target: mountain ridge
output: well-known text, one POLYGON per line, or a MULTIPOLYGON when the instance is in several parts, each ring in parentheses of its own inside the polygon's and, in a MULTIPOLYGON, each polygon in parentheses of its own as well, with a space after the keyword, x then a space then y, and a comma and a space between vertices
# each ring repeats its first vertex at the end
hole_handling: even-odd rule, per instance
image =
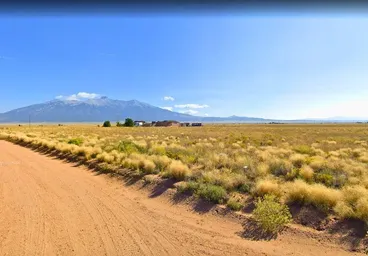
POLYGON ((196 121, 235 121, 234 118, 238 121, 267 121, 268 119, 248 117, 238 117, 234 116, 228 117, 207 117, 197 116, 166 110, 134 99, 125 101, 112 99, 105 96, 97 99, 75 100, 54 99, 43 103, 39 103, 19 108, 0 114, 0 122, 28 122, 30 118, 32 122, 101 122, 105 120, 123 120, 128 117, 136 120, 155 121, 159 120, 196 121))
POLYGON ((233 115, 228 117, 218 117, 196 116, 191 115, 168 110, 134 99, 125 101, 113 99, 104 96, 99 98, 80 100, 56 99, 48 101, 14 109, 0 114, 0 122, 5 123, 28 122, 30 118, 32 122, 101 122, 106 120, 119 121, 129 117, 135 120, 153 121, 166 120, 173 120, 191 122, 259 122, 263 123, 272 121, 277 122, 304 122, 308 123, 313 122, 340 122, 367 121, 368 119, 360 118, 349 118, 343 119, 343 117, 319 118, 310 118, 289 120, 271 119, 252 117, 245 117, 233 115))

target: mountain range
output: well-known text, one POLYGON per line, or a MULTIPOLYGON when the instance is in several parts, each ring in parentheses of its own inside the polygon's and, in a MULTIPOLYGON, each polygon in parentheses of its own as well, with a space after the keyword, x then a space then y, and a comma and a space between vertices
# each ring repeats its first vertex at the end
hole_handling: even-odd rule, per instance
POLYGON ((36 104, 16 109, 0 114, 0 123, 24 123, 29 121, 38 123, 45 122, 73 122, 77 123, 82 122, 102 122, 106 120, 117 121, 121 121, 128 117, 134 120, 154 121, 165 120, 172 120, 192 122, 256 122, 263 123, 275 121, 280 122, 321 122, 346 121, 350 122, 363 120, 361 119, 338 117, 322 119, 284 120, 265 119, 254 117, 231 116, 227 117, 203 117, 180 113, 164 109, 142 102, 135 100, 124 101, 111 99, 107 97, 84 100, 68 100, 56 99, 44 103, 36 104))
POLYGON ((258 118, 233 116, 229 117, 202 117, 170 111, 142 102, 135 100, 124 101, 111 99, 107 97, 102 97, 97 99, 79 100, 62 100, 56 99, 44 103, 36 104, 16 109, 0 114, 0 122, 4 123, 21 122, 47 122, 101 122, 105 120, 109 120, 114 121, 119 120, 123 120, 128 117, 134 120, 155 121, 162 120, 172 120, 194 122, 220 122, 243 121, 257 121, 264 122, 269 120, 258 118))

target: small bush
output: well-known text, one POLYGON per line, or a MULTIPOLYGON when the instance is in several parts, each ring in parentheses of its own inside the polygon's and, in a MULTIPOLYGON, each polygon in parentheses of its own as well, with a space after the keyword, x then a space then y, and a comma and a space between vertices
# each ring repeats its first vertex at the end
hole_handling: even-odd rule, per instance
POLYGON ((120 141, 120 142, 117 147, 118 150, 122 152, 126 152, 124 153, 129 154, 140 152, 141 153, 145 153, 146 150, 145 147, 140 146, 130 141, 120 141))
POLYGON ((256 184, 254 188, 253 193, 257 196, 262 196, 266 194, 272 194, 276 196, 280 196, 281 194, 281 189, 277 182, 275 180, 267 179, 265 180, 259 180, 256 184))
POLYGON ((279 159, 272 159, 269 164, 269 168, 270 172, 276 176, 284 176, 288 174, 288 173, 292 171, 293 167, 291 163, 287 161, 279 159))
POLYGON ((251 190, 251 185, 248 183, 244 183, 246 184, 242 184, 238 187, 238 191, 245 193, 249 193, 251 190))
POLYGON ((165 153, 169 158, 178 160, 182 160, 183 156, 188 155, 189 153, 185 147, 174 144, 175 145, 171 145, 167 147, 166 147, 165 151, 166 151, 165 153))
POLYGON ((111 127, 111 122, 110 121, 106 121, 103 123, 103 127, 111 127))
POLYGON ((344 218, 355 218, 360 219, 364 221, 368 221, 368 191, 365 187, 358 185, 354 185, 356 186, 352 186, 344 187, 341 192, 343 193, 342 200, 338 202, 334 209, 336 213, 340 216, 344 218))
POLYGON ((79 146, 83 143, 83 139, 79 138, 72 138, 74 139, 70 139, 68 142, 68 144, 73 144, 79 146))
POLYGON ((194 181, 190 181, 186 182, 179 182, 181 183, 177 188, 178 192, 182 193, 184 192, 188 192, 193 193, 198 190, 199 186, 199 183, 198 183, 194 181))
POLYGON ((321 172, 316 174, 315 177, 316 182, 321 183, 329 187, 333 186, 334 180, 334 176, 327 170, 321 172))
POLYGON ((256 168, 256 172, 257 176, 266 176, 268 174, 269 170, 269 165, 265 163, 260 163, 256 168))
POLYGON ((156 172, 155 170, 156 166, 154 162, 148 159, 142 159, 139 164, 140 170, 141 170, 145 173, 151 174, 156 172))
POLYGON ((130 118, 126 118, 125 121, 124 126, 127 127, 133 127, 134 125, 134 121, 130 118))
POLYGON ((216 203, 222 203, 226 200, 227 194, 225 189, 219 186, 210 184, 201 184, 197 192, 199 196, 209 201, 216 203))
POLYGON ((235 198, 230 198, 227 203, 227 206, 231 209, 235 211, 239 211, 245 206, 235 198))
POLYGON ((312 181, 313 179, 314 174, 314 170, 311 167, 307 165, 303 165, 301 169, 300 170, 299 174, 304 180, 308 181, 312 181))
POLYGON ((341 198, 341 192, 335 189, 329 188, 321 184, 308 184, 302 180, 296 180, 293 182, 289 182, 284 185, 284 187, 286 190, 285 198, 287 203, 292 203, 294 202, 302 204, 311 204, 315 206, 319 209, 323 211, 327 211, 335 206, 341 198))
POLYGON ((156 182, 157 181, 157 177, 155 175, 149 174, 147 176, 146 174, 143 178, 144 183, 147 184, 151 184, 156 182))
POLYGON ((294 154, 290 156, 290 160, 295 167, 300 168, 301 168, 304 163, 305 163, 306 157, 305 155, 299 154, 294 154))
POLYGON ((292 217, 290 212, 287 206, 280 204, 277 200, 275 196, 271 195, 265 195, 263 199, 259 199, 255 204, 256 206, 254 210, 253 209, 253 214, 254 218, 263 230, 270 233, 277 233, 287 224, 291 221, 292 217))
POLYGON ((106 152, 103 152, 99 154, 96 157, 98 160, 104 162, 109 163, 113 163, 114 159, 114 156, 106 152))
POLYGON ((171 161, 171 159, 170 159, 166 156, 156 155, 152 155, 154 156, 151 156, 159 171, 163 171, 170 165, 171 161))
POLYGON ((188 176, 191 174, 190 170, 187 165, 183 164, 181 161, 173 160, 169 166, 168 167, 168 174, 174 178, 178 180, 183 180, 188 176))
POLYGON ((326 169, 317 174, 316 172, 315 176, 315 180, 316 182, 321 183, 329 187, 333 187, 338 188, 342 187, 346 182, 347 178, 344 172, 342 171, 334 171, 330 169, 326 169))
POLYGON ((166 151, 165 147, 156 145, 153 145, 150 149, 150 151, 149 149, 150 154, 163 156, 166 156, 166 151))
POLYGON ((314 149, 307 145, 301 145, 294 147, 294 151, 301 154, 314 155, 315 153, 314 149))
POLYGON ((313 156, 315 157, 311 157, 308 161, 309 161, 309 166, 315 171, 319 171, 323 170, 326 166, 326 161, 323 157, 319 156, 313 156))

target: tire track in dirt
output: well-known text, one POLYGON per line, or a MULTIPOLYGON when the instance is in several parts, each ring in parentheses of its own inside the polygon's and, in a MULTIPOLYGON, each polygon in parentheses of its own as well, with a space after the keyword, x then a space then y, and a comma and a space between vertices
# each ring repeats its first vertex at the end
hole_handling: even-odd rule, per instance
POLYGON ((87 170, 40 154, 5 141, 0 141, 0 255, 161 255, 302 255, 306 252, 310 255, 352 255, 334 245, 323 247, 321 243, 313 240, 303 241, 304 238, 292 237, 283 237, 281 241, 251 241, 243 239, 235 234, 242 231, 242 226, 238 223, 210 215, 201 215, 187 211, 180 207, 172 205, 159 198, 148 198, 147 193, 125 186, 120 182, 103 175, 99 176, 87 170), (19 164, 1 165, 1 162, 19 162, 19 164))

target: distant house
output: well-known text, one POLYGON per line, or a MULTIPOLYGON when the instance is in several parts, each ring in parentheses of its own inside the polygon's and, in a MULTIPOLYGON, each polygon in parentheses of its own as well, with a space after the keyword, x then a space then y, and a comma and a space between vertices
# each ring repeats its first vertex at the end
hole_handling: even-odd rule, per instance
POLYGON ((134 121, 134 126, 142 126, 147 122, 144 121, 134 121))
POLYGON ((161 127, 178 127, 180 126, 180 122, 173 120, 166 120, 162 121, 152 122, 152 126, 161 127))
POLYGON ((190 125, 190 123, 180 123, 180 126, 185 127, 189 127, 190 125))
POLYGON ((191 127, 192 126, 202 126, 202 123, 192 123, 191 127))

